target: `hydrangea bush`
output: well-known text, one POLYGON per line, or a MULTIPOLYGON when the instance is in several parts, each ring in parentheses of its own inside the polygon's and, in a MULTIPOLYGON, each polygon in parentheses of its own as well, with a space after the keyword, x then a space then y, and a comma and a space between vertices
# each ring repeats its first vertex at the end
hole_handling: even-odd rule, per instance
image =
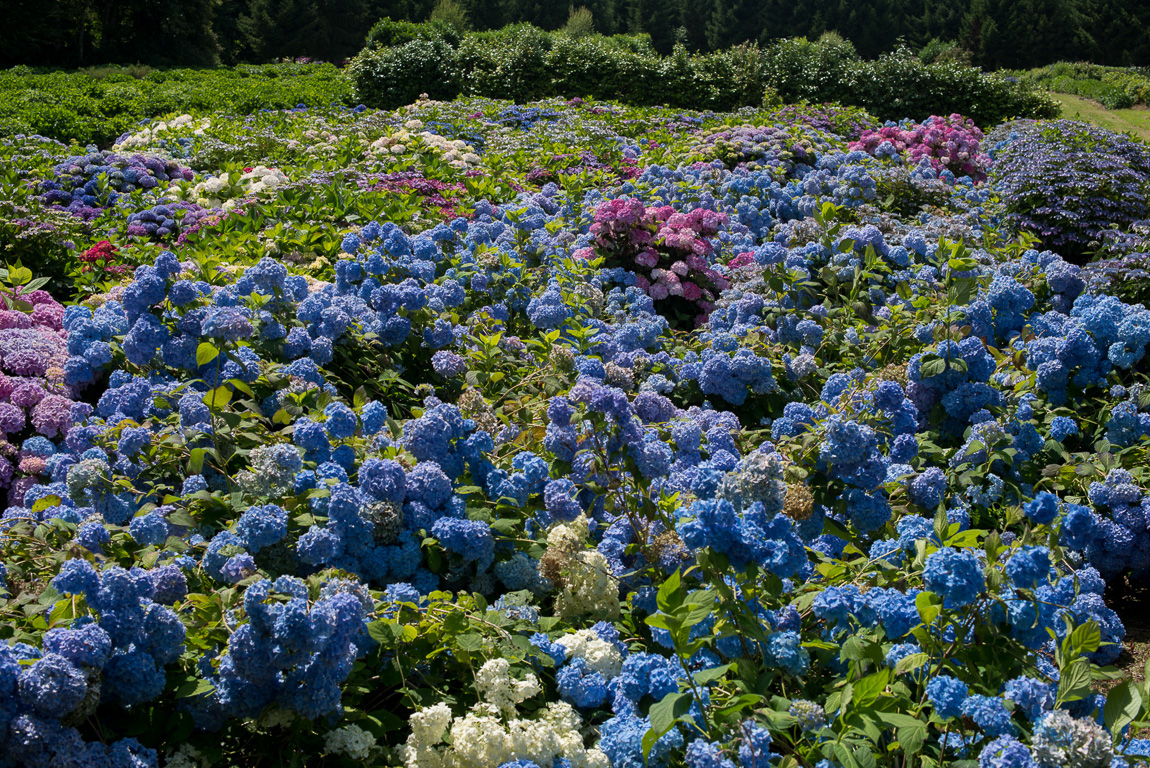
POLYGON ((851 149, 860 149, 876 157, 905 156, 913 165, 925 159, 936 172, 948 171, 956 176, 969 176, 976 182, 985 181, 990 161, 990 157, 979 150, 984 135, 973 121, 958 114, 953 114, 948 117, 932 116, 920 123, 905 121, 901 124, 889 123, 876 131, 865 131, 849 145, 851 149))
POLYGON ((1069 258, 1080 259, 1102 249, 1104 233, 1116 226, 1123 229, 1148 217, 1147 186, 1150 181, 1150 155, 1142 142, 1076 121, 1063 120, 1038 123, 1020 121, 1003 125, 990 137, 996 158, 994 174, 1013 226, 1036 235, 1046 246, 1063 250, 1069 258))
MULTIPOLYGON (((521 108, 487 100, 421 102, 395 113, 302 110, 171 122, 121 139, 136 152, 179 151, 204 176, 128 193, 90 219, 92 241, 73 244, 89 278, 30 291, 31 271, 12 269, 0 320, 0 479, 5 487, 0 538, 0 765, 202 766, 272 762, 497 768, 974 766, 1144 765, 1150 689, 1119 671, 1125 628, 1111 601, 1115 588, 1150 575, 1146 309, 1101 290, 1085 271, 1007 227, 994 200, 1003 188, 902 152, 882 163, 831 132, 834 115, 794 128, 767 111, 727 115, 556 101, 521 108), (264 187, 174 230, 159 218, 173 197, 234 173, 264 187), (562 154, 597 158, 544 177, 533 172, 562 154), (904 199, 879 197, 897 171, 904 199), (329 149, 307 152, 309 133, 329 149)), ((20 171, 37 183, 56 174, 52 155, 22 154, 20 171)))

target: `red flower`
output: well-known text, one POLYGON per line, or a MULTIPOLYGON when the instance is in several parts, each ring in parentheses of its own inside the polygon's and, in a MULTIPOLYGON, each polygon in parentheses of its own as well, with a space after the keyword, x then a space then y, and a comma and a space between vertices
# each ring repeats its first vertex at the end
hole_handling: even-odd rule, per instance
POLYGON ((106 263, 112 260, 118 248, 108 241, 104 240, 99 242, 90 248, 78 257, 80 261, 88 263, 94 263, 99 260, 103 260, 106 263))

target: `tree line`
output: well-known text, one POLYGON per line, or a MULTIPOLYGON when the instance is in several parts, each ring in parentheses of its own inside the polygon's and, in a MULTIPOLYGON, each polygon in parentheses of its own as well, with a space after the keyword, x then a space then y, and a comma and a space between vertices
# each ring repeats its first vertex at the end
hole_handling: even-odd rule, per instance
POLYGON ((304 57, 340 63, 361 49, 369 28, 381 18, 422 22, 436 15, 479 32, 522 21, 547 30, 561 29, 578 11, 589 12, 596 32, 603 34, 648 34, 656 51, 667 54, 679 43, 691 51, 706 52, 748 42, 766 45, 777 39, 802 36, 812 39, 833 30, 852 42, 863 57, 873 58, 901 44, 935 55, 952 56, 989 69, 1035 67, 1062 60, 1084 60, 1116 66, 1150 66, 1150 0, 577 0, 578 10, 567 0, 179 0, 6 0, 0 47, 0 65, 76 67, 114 63, 127 64, 206 66, 304 57))

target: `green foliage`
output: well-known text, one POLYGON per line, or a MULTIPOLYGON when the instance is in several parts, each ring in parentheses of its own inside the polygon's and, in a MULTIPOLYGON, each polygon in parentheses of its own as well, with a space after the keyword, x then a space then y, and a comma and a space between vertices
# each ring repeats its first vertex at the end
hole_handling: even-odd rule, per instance
POLYGON ((1125 109, 1137 104, 1150 104, 1150 79, 1144 72, 1134 68, 1107 67, 1082 62, 1076 63, 1061 62, 1016 74, 1020 79, 1042 89, 1079 96, 1097 101, 1108 109, 1125 109))
POLYGON ((593 14, 587 7, 583 6, 576 8, 573 5, 570 10, 568 19, 561 32, 570 37, 577 39, 589 36, 594 33, 594 25, 593 14))
POLYGON ((577 39, 565 36, 557 38, 548 56, 548 63, 551 74, 553 91, 574 96, 584 96, 594 94, 612 94, 606 97, 634 103, 646 103, 661 81, 658 57, 649 52, 639 53, 613 45, 613 40, 598 35, 577 39))
POLYGON ((400 20, 393 20, 385 16, 373 26, 367 36, 367 47, 397 47, 417 39, 427 41, 441 40, 454 47, 458 45, 461 38, 458 30, 444 21, 439 20, 417 23, 400 20))
POLYGON ((411 103, 423 92, 436 99, 450 99, 459 94, 459 85, 452 64, 456 54, 449 44, 441 39, 415 39, 397 47, 372 49, 362 52, 349 66, 348 72, 354 85, 357 99, 368 105, 392 108, 411 103))
POLYGON ((972 58, 970 52, 964 49, 957 43, 951 40, 941 40, 937 38, 933 38, 919 50, 918 57, 925 64, 932 64, 947 61, 955 61, 962 64, 970 64, 972 58))
POLYGON ((1046 95, 1026 85, 952 62, 924 65, 908 51, 904 49, 894 54, 884 56, 857 69, 852 87, 853 95, 848 103, 859 104, 880 119, 900 119, 908 115, 963 113, 980 125, 995 125, 1012 117, 1053 118, 1059 115, 1058 105, 1046 95))
POLYGON ((454 0, 438 0, 429 18, 429 23, 442 23, 458 32, 470 29, 471 25, 464 7, 454 0))
POLYGON ((764 71, 764 78, 785 102, 809 101, 813 102, 836 101, 848 104, 854 72, 864 63, 853 45, 842 40, 813 43, 802 37, 781 41, 770 48, 764 71))
POLYGON ((99 77, 56 71, 36 71, 23 66, 0 72, 0 135, 39 134, 60 140, 107 145, 144 119, 170 113, 202 113, 216 110, 232 113, 248 113, 266 109, 287 109, 302 103, 314 107, 353 103, 348 80, 331 64, 280 64, 204 70, 152 70, 138 79, 122 72, 100 73, 99 77))
POLYGON ((416 39, 393 48, 367 48, 353 62, 349 71, 359 100, 372 107, 393 108, 409 103, 422 92, 443 99, 459 94, 525 101, 551 96, 577 97, 617 100, 631 104, 731 110, 781 98, 785 102, 835 102, 862 107, 880 119, 961 112, 988 126, 1016 116, 1038 118, 1058 116, 1057 104, 1033 88, 951 61, 926 65, 905 49, 872 62, 861 58, 852 43, 837 35, 827 35, 813 43, 803 38, 782 41, 766 49, 744 44, 708 54, 691 54, 681 44, 667 57, 656 56, 644 39, 549 33, 522 23, 494 32, 467 34, 456 48, 416 39))
POLYGON ((531 101, 551 94, 549 86, 550 72, 546 60, 553 41, 552 35, 529 24, 515 24, 497 31, 480 33, 466 36, 458 48, 456 60, 457 76, 465 94, 523 101, 531 101))

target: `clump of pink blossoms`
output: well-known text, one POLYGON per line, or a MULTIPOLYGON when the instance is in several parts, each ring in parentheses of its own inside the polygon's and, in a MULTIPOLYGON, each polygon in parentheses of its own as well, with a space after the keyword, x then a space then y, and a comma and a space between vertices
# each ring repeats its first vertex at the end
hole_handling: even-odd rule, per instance
POLYGON ((43 457, 37 454, 26 454, 22 447, 27 439, 38 435, 50 439, 62 438, 72 426, 72 392, 64 381, 64 366, 68 358, 65 332, 62 327, 64 308, 45 291, 38 290, 20 295, 18 308, 9 309, 5 303, 0 302, 0 360, 0 489, 9 488, 9 501, 19 500, 47 469, 43 457))
POLYGON ((979 151, 984 135, 972 120, 955 113, 947 117, 931 116, 921 124, 885 126, 876 131, 864 131, 858 140, 849 145, 850 150, 861 150, 878 157, 887 156, 897 153, 903 156, 909 165, 916 165, 926 157, 935 171, 949 170, 957 176, 968 175, 977 183, 984 181, 991 161, 988 155, 979 151))
POLYGON ((653 299, 657 310, 674 325, 681 326, 692 320, 695 325, 705 322, 719 293, 729 285, 727 279, 712 267, 709 261, 714 249, 708 238, 714 236, 727 221, 727 215, 701 208, 683 214, 670 206, 646 207, 640 200, 621 198, 606 201, 598 207, 590 231, 595 237, 594 246, 577 251, 575 256, 586 259, 602 257, 606 269, 621 269, 635 273, 637 286, 653 299))

